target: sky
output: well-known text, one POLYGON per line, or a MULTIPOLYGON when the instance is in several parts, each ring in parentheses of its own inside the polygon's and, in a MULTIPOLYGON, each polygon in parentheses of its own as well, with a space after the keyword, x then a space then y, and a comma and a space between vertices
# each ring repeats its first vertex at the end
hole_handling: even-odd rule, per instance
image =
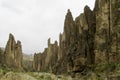
POLYGON ((55 40, 59 41, 59 34, 63 32, 64 22, 65 16, 67 12, 68 9, 70 9, 74 18, 80 15, 80 13, 82 13, 84 9, 84 6, 87 5, 92 9, 93 9, 95 1, 96 0, 0 0, 0 47, 5 47, 6 44, 9 36, 9 32, 10 33, 14 34, 15 40, 20 40, 22 44, 22 47, 23 53, 29 54, 33 54, 36 52, 42 52, 45 50, 43 49, 47 47, 47 42, 48 38, 52 38, 51 39, 52 44, 55 40))

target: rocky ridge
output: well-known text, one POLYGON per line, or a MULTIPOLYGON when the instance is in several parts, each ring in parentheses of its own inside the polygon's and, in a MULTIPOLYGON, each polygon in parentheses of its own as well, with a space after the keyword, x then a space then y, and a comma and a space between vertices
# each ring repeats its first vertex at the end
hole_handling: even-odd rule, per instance
POLYGON ((119 62, 120 50, 120 31, 119 33, 120 27, 120 15, 119 17, 120 11, 120 1, 118 0, 96 0, 95 7, 92 11, 88 6, 85 6, 84 11, 85 12, 79 15, 74 21, 73 19, 71 11, 69 9, 68 11, 65 18, 64 25, 64 30, 62 34, 60 34, 59 39, 59 46, 57 45, 53 47, 52 48, 49 44, 49 39, 48 42, 48 48, 45 48, 45 50, 43 53, 39 53, 34 55, 34 70, 37 71, 45 71, 52 72, 57 74, 72 73, 81 73, 89 70, 93 70, 93 65, 98 64, 109 64, 115 62, 119 62))
MULTIPOLYGON (((75 73, 79 80, 80 76, 81 78, 81 80, 88 79, 95 80, 96 77, 100 79, 106 79, 109 75, 109 79, 114 77, 118 80, 119 80, 120 72, 120 68, 119 70, 120 64, 119 65, 120 58, 119 60, 120 54, 120 5, 120 1, 118 0, 96 0, 95 7, 92 11, 88 6, 85 6, 84 11, 84 12, 74 19, 73 19, 71 11, 69 9, 67 12, 64 23, 64 31, 59 36, 59 46, 57 41, 56 41, 52 44, 49 37, 48 42, 48 47, 41 53, 35 53, 34 55, 33 68, 34 71, 44 72, 48 72, 58 74, 71 74, 73 78, 75 73), (114 75, 112 74, 119 74, 118 76, 114 75), (86 75, 85 76, 81 76, 82 75, 86 75)), ((22 62, 23 58, 22 51, 22 46, 20 41, 17 41, 17 44, 16 42, 13 35, 11 34, 10 33, 8 42, 7 42, 5 50, 4 50, 0 48, 0 63, 5 66, 15 69, 21 69, 23 68, 23 64, 22 62)), ((7 80, 8 79, 11 78, 15 78, 16 79, 15 75, 17 75, 17 78, 21 76, 21 80, 30 78, 31 80, 35 80, 37 79, 31 76, 35 76, 37 75, 28 76, 30 75, 16 73, 9 73, 4 75, 3 74, 2 80, 4 79, 6 80, 6 76, 8 76, 7 80), (29 77, 24 77, 27 76, 29 77)))

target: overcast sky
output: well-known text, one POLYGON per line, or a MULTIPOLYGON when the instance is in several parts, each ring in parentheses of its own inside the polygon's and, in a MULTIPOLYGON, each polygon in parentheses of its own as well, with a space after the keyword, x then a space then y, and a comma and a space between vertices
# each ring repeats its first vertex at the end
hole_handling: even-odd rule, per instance
POLYGON ((12 33, 15 37, 16 40, 20 40, 22 43, 23 52, 29 54, 31 54, 37 52, 42 52, 47 45, 47 41, 50 36, 52 40, 52 42, 59 39, 59 33, 63 31, 64 21, 65 16, 68 8, 69 9, 70 9, 72 13, 74 18, 81 14, 82 13, 85 5, 89 5, 91 9, 93 9, 95 0, 0 0, 0 46, 4 48, 8 39, 9 33, 12 33))

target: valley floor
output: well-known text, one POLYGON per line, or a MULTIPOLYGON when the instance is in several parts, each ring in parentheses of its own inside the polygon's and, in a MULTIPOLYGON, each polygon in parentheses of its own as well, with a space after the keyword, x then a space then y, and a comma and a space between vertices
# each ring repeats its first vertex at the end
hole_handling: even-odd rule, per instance
POLYGON ((7 68, 0 67, 0 80, 120 80, 120 63, 110 63, 112 64, 107 65, 109 64, 94 65, 93 68, 94 66, 94 70, 92 71, 88 70, 83 72, 85 73, 83 74, 77 73, 75 74, 75 78, 70 77, 72 76, 64 75, 55 75, 51 73, 39 72, 22 72, 14 71, 14 70, 12 71, 11 69, 7 68))
POLYGON ((27 73, 15 72, 9 72, 4 75, 3 73, 0 77, 0 80, 74 80, 69 76, 59 76, 61 75, 57 76, 56 75, 49 73, 45 73, 31 72, 27 73))

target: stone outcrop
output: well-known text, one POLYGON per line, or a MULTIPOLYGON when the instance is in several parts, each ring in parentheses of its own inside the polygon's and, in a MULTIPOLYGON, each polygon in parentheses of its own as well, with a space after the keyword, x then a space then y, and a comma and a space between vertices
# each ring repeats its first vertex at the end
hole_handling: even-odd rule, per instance
POLYGON ((53 51, 50 44, 50 40, 48 40, 48 46, 42 54, 41 53, 37 54, 34 55, 34 65, 37 66, 36 69, 41 70, 39 71, 44 70, 43 68, 49 69, 46 71, 52 70, 53 73, 63 73, 70 72, 68 73, 75 72, 79 72, 83 71, 87 63, 89 65, 94 64, 95 59, 94 50, 95 30, 96 31, 95 17, 94 12, 90 10, 90 9, 87 5, 85 8, 85 12, 81 14, 81 15, 77 17, 75 21, 74 21, 71 13, 69 9, 68 11, 65 20, 64 26, 64 30, 63 34, 60 34, 59 39, 59 47, 54 47, 54 49, 56 48, 56 52, 53 52, 53 51), (51 61, 50 58, 54 59, 56 60, 51 61), (40 69, 37 68, 39 68, 43 66, 44 63, 44 67, 40 69), (51 63, 54 61, 54 64, 51 63), (41 66, 38 65, 41 64, 41 66), (49 68, 47 67, 48 65, 49 67, 49 68))
POLYGON ((120 9, 119 11, 120 7, 120 1, 118 0, 97 0, 96 3, 95 9, 96 15, 96 28, 95 43, 95 55, 96 55, 95 59, 96 63, 100 63, 113 62, 119 61, 120 51, 119 53, 120 49, 120 45, 119 47, 120 41, 120 37, 118 36, 120 36, 119 32, 120 28, 120 15, 119 17, 120 9))
POLYGON ((86 67, 88 65, 94 64, 95 59, 94 50, 94 44, 96 28, 95 19, 95 15, 93 11, 92 12, 88 6, 86 6, 84 10, 84 13, 83 13, 75 19, 75 21, 73 20, 72 15, 69 9, 65 19, 64 29, 65 29, 63 33, 64 34, 60 34, 60 38, 59 45, 60 43, 59 47, 60 49, 58 55, 62 55, 61 59, 58 59, 58 64, 56 66, 57 73, 58 72, 62 73, 67 72, 79 72, 83 71, 86 67))
POLYGON ((48 39, 48 48, 45 48, 44 52, 42 53, 35 53, 34 58, 33 67, 34 65, 34 70, 41 71, 45 71, 52 72, 54 69, 53 65, 54 67, 56 63, 58 58, 57 59, 58 53, 58 44, 56 40, 54 44, 51 44, 50 39, 48 39))
POLYGON ((4 62, 4 49, 2 48, 0 48, 0 64, 2 65, 4 62))
POLYGON ((38 70, 39 67, 41 72, 42 70, 51 71, 57 74, 66 73, 79 73, 83 72, 87 69, 91 69, 93 64, 101 64, 115 62, 120 61, 119 57, 120 57, 120 12, 120 1, 118 0, 96 0, 95 7, 92 11, 88 6, 85 6, 84 11, 84 13, 81 13, 74 21, 73 19, 71 11, 69 9, 68 11, 65 18, 64 27, 64 31, 59 36, 59 46, 55 47, 52 48, 50 44, 50 40, 48 40, 48 46, 42 54, 35 54, 34 57, 34 65, 36 66, 35 70, 38 70), (55 53, 53 50, 54 48, 56 51, 55 53), (52 60, 54 59, 55 61, 52 60))
POLYGON ((3 62, 7 65, 6 66, 13 68, 17 68, 22 69, 22 48, 20 40, 19 42, 18 40, 16 44, 16 42, 13 35, 11 33, 9 36, 9 39, 6 45, 5 52, 4 53, 4 57, 5 61, 4 59, 5 62, 3 62))

